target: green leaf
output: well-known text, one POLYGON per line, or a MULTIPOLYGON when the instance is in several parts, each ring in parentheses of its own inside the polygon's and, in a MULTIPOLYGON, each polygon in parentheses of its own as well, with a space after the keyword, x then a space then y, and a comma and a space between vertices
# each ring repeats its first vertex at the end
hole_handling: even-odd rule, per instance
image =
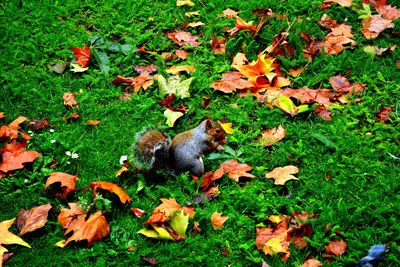
POLYGON ((109 73, 110 69, 110 63, 108 55, 103 51, 101 51, 97 49, 92 49, 92 53, 101 70, 106 73, 109 73))
POLYGON ((178 98, 185 98, 190 97, 189 88, 191 83, 194 78, 190 78, 183 81, 181 81, 181 77, 177 75, 169 77, 167 81, 162 75, 158 75, 158 83, 161 97, 162 96, 172 94, 176 94, 174 95, 178 98))
POLYGON ((177 111, 173 111, 169 109, 167 109, 164 111, 164 115, 167 119, 166 123, 169 127, 173 127, 176 120, 182 116, 184 115, 184 113, 177 111))
POLYGON ((185 238, 186 231, 188 226, 189 219, 189 215, 182 211, 177 211, 173 217, 171 219, 170 224, 177 234, 183 238, 185 238))
POLYGON ((294 104, 290 98, 282 94, 279 94, 278 98, 274 101, 274 105, 276 106, 285 112, 291 115, 292 116, 296 115, 298 113, 298 109, 294 104))
POLYGON ((356 4, 358 5, 354 4, 352 6, 352 10, 356 11, 359 15, 358 19, 365 19, 371 16, 372 15, 371 12, 370 5, 368 4, 362 3, 362 5, 356 4))
POLYGON ((76 63, 72 63, 71 61, 70 67, 70 71, 71 71, 75 73, 79 73, 87 71, 90 68, 86 67, 82 67, 78 64, 76 63))

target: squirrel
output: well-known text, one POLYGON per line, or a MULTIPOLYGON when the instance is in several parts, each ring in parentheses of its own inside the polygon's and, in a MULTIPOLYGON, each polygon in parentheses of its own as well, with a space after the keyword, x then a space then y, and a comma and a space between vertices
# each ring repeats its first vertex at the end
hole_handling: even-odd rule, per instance
POLYGON ((134 156, 145 169, 152 170, 167 170, 171 171, 175 174, 179 174, 184 172, 188 172, 192 175, 199 177, 203 175, 204 171, 204 166, 202 156, 205 153, 209 153, 216 150, 218 146, 226 143, 226 133, 219 123, 208 119, 206 119, 193 129, 177 134, 171 141, 166 135, 160 131, 151 129, 140 132, 137 136, 134 148, 134 156))

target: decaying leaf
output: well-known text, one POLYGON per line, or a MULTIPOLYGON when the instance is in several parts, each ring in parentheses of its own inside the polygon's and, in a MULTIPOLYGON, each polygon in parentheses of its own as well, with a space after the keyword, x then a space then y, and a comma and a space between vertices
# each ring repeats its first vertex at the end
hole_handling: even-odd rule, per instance
POLYGON ((211 41, 211 46, 212 50, 219 54, 225 54, 227 39, 218 39, 218 38, 215 34, 211 41))
POLYGON ((246 164, 239 163, 236 159, 232 159, 221 164, 219 168, 214 172, 213 176, 213 180, 219 179, 221 177, 225 174, 228 174, 228 177, 231 178, 237 182, 239 182, 239 178, 242 177, 255 178, 255 176, 251 174, 247 173, 249 171, 253 169, 252 167, 246 164))
POLYGON ((97 194, 97 190, 100 189, 108 191, 117 195, 119 198, 122 204, 125 204, 126 202, 130 203, 131 202, 131 198, 127 195, 123 189, 117 185, 113 183, 102 181, 98 181, 100 182, 93 182, 89 184, 89 187, 93 189, 93 194, 95 195, 97 194))
POLYGON ((378 111, 377 116, 376 122, 382 122, 380 121, 387 122, 389 120, 390 116, 391 113, 393 109, 390 107, 384 107, 382 108, 378 111))
POLYGON ((47 205, 43 205, 36 207, 32 208, 28 211, 21 209, 17 219, 17 225, 20 231, 19 235, 21 236, 27 233, 32 232, 43 227, 46 224, 49 210, 53 207, 49 204, 45 204, 47 205))
POLYGON ((81 228, 84 225, 87 214, 86 212, 82 210, 81 206, 77 203, 68 203, 69 207, 69 209, 63 208, 58 216, 58 221, 61 225, 65 231, 64 235, 68 235, 71 232, 75 232, 81 228))
POLYGON ((295 174, 299 172, 299 170, 297 167, 293 166, 286 166, 284 167, 277 167, 272 171, 266 174, 265 178, 270 178, 275 180, 274 184, 277 185, 284 185, 287 181, 292 180, 300 180, 291 174, 295 174))
POLYGON ((76 190, 76 181, 80 179, 76 176, 61 172, 55 172, 51 174, 50 175, 47 180, 45 186, 45 191, 51 185, 55 184, 56 183, 60 183, 60 189, 56 194, 56 196, 58 196, 62 199, 64 199, 72 192, 76 190))
POLYGON ((363 92, 363 89, 367 86, 364 84, 356 83, 352 84, 348 81, 346 77, 340 76, 334 76, 329 79, 329 80, 332 86, 332 88, 338 92, 343 93, 354 93, 359 94, 363 92))
POLYGON ((224 223, 230 218, 227 216, 222 216, 222 213, 214 212, 211 217, 211 223, 214 229, 220 229, 224 228, 224 223))
POLYGON ((235 89, 243 89, 250 88, 254 87, 254 84, 247 80, 246 80, 244 75, 237 71, 233 71, 235 72, 227 72, 222 74, 222 80, 218 81, 212 83, 211 87, 217 90, 221 91, 225 93, 231 93, 235 91, 237 90, 235 89))
POLYGON ((327 108, 326 107, 326 106, 320 104, 316 106, 313 112, 318 116, 327 121, 331 121, 332 120, 331 115, 332 111, 327 108))
POLYGON ((29 120, 29 125, 35 130, 39 130, 49 127, 49 123, 48 119, 45 119, 41 120, 29 120))
POLYGON ((342 6, 346 7, 350 7, 352 4, 352 0, 325 0, 324 3, 337 3, 342 6))
POLYGON ((189 46, 198 46, 202 43, 196 41, 198 37, 196 36, 191 35, 189 32, 181 31, 176 31, 167 34, 168 38, 169 38, 179 45, 182 46, 188 45, 189 46))
POLYGON ((262 145, 265 146, 270 146, 279 141, 283 139, 286 135, 286 129, 284 129, 280 124, 279 126, 271 129, 269 129, 263 132, 260 140, 262 145))
POLYGON ((229 8, 223 11, 223 16, 226 18, 235 18, 237 16, 238 12, 235 11, 229 8))
POLYGON ((118 75, 112 82, 112 83, 117 84, 122 84, 120 83, 126 84, 125 90, 130 90, 128 89, 133 88, 135 93, 136 93, 141 89, 139 88, 143 88, 143 90, 147 90, 153 83, 153 79, 157 78, 157 76, 151 76, 149 72, 147 71, 142 71, 144 72, 140 72, 139 76, 135 77, 126 77, 120 76, 118 75))
POLYGON ((158 83, 160 94, 161 96, 173 94, 177 97, 180 98, 185 98, 190 97, 189 88, 191 83, 194 78, 191 78, 181 81, 181 77, 176 75, 169 77, 167 81, 162 75, 158 75, 158 83))
POLYGON ((362 23, 363 28, 362 31, 363 35, 368 39, 374 39, 384 30, 388 28, 394 28, 394 25, 392 21, 387 19, 383 19, 381 15, 373 15, 363 20, 362 23))
POLYGON ((390 20, 400 19, 400 10, 390 5, 382 5, 376 7, 377 12, 385 19, 390 20))
POLYGON ((162 204, 161 204, 154 209, 151 216, 146 223, 147 224, 151 224, 163 222, 167 221, 171 218, 172 214, 176 211, 180 211, 181 210, 188 214, 191 218, 193 217, 195 212, 193 207, 183 207, 177 203, 175 199, 171 198, 169 199, 161 198, 162 204))
POLYGON ((336 256, 339 256, 345 253, 347 245, 347 244, 344 240, 332 239, 329 243, 329 244, 325 246, 325 249, 327 253, 328 254, 336 256))
POLYGON ((312 258, 307 260, 302 264, 302 266, 300 267, 318 267, 322 266, 322 264, 319 260, 312 258))
POLYGON ((78 103, 75 99, 76 94, 74 93, 67 92, 63 94, 64 105, 69 107, 72 108, 76 108, 78 107, 78 103))
MULTIPOLYGON (((31 248, 29 244, 27 243, 22 239, 8 230, 13 224, 15 220, 15 219, 16 218, 0 222, 0 259, 3 259, 3 257, 4 253, 8 251, 5 247, 1 246, 4 245, 9 245, 16 244, 31 248)), ((2 263, 2 260, 0 262, 0 267, 2 263)))
POLYGON ((351 31, 351 26, 343 23, 333 28, 331 28, 331 32, 325 37, 325 41, 322 46, 324 47, 326 53, 329 54, 338 54, 344 50, 346 48, 350 46, 355 46, 356 42, 353 40, 354 36, 351 31))

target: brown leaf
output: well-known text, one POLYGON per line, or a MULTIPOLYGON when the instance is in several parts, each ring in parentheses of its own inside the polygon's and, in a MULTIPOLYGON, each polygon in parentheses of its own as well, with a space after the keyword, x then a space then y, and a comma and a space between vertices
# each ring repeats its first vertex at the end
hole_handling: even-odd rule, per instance
POLYGON ((321 104, 320 104, 316 106, 313 112, 317 115, 323 119, 327 121, 331 121, 332 120, 331 115, 332 112, 323 105, 321 104))
POLYGON ((47 180, 45 186, 45 190, 51 185, 55 183, 60 183, 60 189, 58 193, 56 195, 60 197, 62 199, 66 199, 67 196, 72 192, 76 190, 76 181, 80 179, 76 176, 61 172, 55 172, 51 174, 50 175, 47 180))
POLYGON ((90 216, 86 222, 78 229, 74 232, 72 236, 65 241, 65 246, 72 241, 79 242, 77 241, 87 240, 89 248, 94 241, 100 240, 109 235, 110 231, 110 227, 107 221, 101 211, 99 211, 90 216))
POLYGON ((76 112, 72 114, 63 118, 63 119, 67 121, 72 119, 75 120, 79 119, 80 117, 80 115, 76 112))
POLYGON ((195 221, 193 227, 193 236, 194 236, 200 232, 201 232, 201 230, 199 226, 199 222, 195 221))
POLYGON ((6 143, 2 149, 0 149, 0 154, 2 161, 0 164, 0 171, 5 173, 16 170, 24 168, 24 164, 33 162, 37 158, 42 155, 40 153, 33 151, 25 151, 26 145, 26 141, 20 142, 14 140, 10 143, 6 143))
POLYGON ((327 54, 338 54, 347 47, 350 46, 355 46, 356 42, 352 39, 354 37, 352 33, 351 32, 351 26, 347 25, 343 23, 331 29, 331 32, 325 37, 325 41, 323 44, 324 49, 327 54))
POLYGON ((336 20, 330 18, 327 14, 323 14, 321 18, 322 19, 316 22, 322 27, 329 29, 331 29, 337 26, 337 24, 338 24, 336 20))
POLYGON ((64 105, 71 108, 76 108, 78 107, 78 103, 75 99, 76 94, 74 93, 67 92, 63 94, 64 105))
POLYGON ((227 39, 217 39, 219 38, 215 35, 214 35, 212 40, 211 41, 211 46, 212 50, 216 52, 218 54, 225 54, 226 48, 227 39))
POLYGON ((318 267, 322 266, 322 264, 319 260, 312 258, 307 260, 302 264, 302 266, 300 267, 318 267))
POLYGON ((239 182, 239 178, 242 177, 255 178, 255 176, 251 174, 247 173, 249 171, 253 169, 252 167, 246 164, 242 164, 237 161, 236 159, 232 159, 221 164, 220 165, 219 169, 216 170, 213 175, 213 180, 219 179, 221 177, 225 174, 228 174, 228 177, 231 178, 237 182, 239 182))
POLYGON ((390 113, 391 113, 393 109, 390 107, 384 107, 382 108, 378 111, 377 116, 376 122, 382 122, 380 121, 386 122, 388 121, 390 117, 390 113))
POLYGON ((240 73, 241 72, 236 71, 232 72, 227 72, 222 74, 222 79, 219 81, 213 82, 211 86, 213 89, 224 92, 225 93, 231 93, 233 92, 237 90, 235 89, 244 89, 254 87, 254 84, 245 79, 244 80, 245 76, 240 73))
POLYGON ((391 20, 399 19, 400 17, 400 10, 395 7, 393 7, 390 5, 381 5, 383 6, 378 6, 376 9, 377 11, 384 19, 391 20))
POLYGON ((223 11, 223 16, 226 18, 233 18, 237 16, 238 12, 235 11, 229 8, 223 11))
POLYGON ((220 229, 224 228, 224 226, 223 224, 230 218, 227 216, 222 216, 222 213, 214 212, 211 217, 211 223, 214 229, 220 229))
POLYGON ((49 124, 48 119, 43 119, 45 120, 29 120, 29 123, 31 127, 35 130, 38 130, 49 127, 49 124))
MULTIPOLYGON (((6 254, 2 255, 2 263, 6 262, 14 253, 4 253, 6 254)), ((0 254, 1 256, 1 252, 0 254)), ((1 267, 1 263, 0 265, 1 267)))
POLYGON ((374 39, 384 30, 388 28, 394 28, 394 25, 391 20, 384 19, 381 15, 373 15, 363 20, 362 21, 362 28, 363 26, 362 32, 364 36, 368 39, 374 39))
POLYGON ((157 265, 158 263, 158 261, 154 258, 141 257, 141 260, 149 264, 150 265, 157 265))
POLYGON ((275 36, 272 41, 272 44, 265 49, 266 52, 273 57, 277 57, 279 55, 286 57, 287 56, 292 57, 294 53, 294 49, 292 45, 289 45, 288 41, 289 33, 282 29, 280 33, 276 35, 275 36))
POLYGON ((20 231, 19 234, 21 236, 27 233, 32 232, 38 229, 43 227, 46 224, 49 210, 53 207, 49 204, 45 204, 47 205, 43 205, 36 207, 32 208, 28 211, 21 209, 17 219, 17 224, 20 231))
POLYGON ((127 90, 131 88, 133 88, 135 93, 136 93, 141 89, 139 88, 143 88, 143 90, 147 90, 153 83, 153 79, 157 77, 156 76, 152 76, 146 71, 142 72, 141 72, 139 76, 135 77, 127 77, 119 76, 119 75, 111 82, 115 84, 119 84, 123 83, 128 84, 125 89, 127 90))
POLYGON ((169 33, 167 34, 168 38, 169 38, 179 45, 182 46, 187 45, 194 46, 198 46, 202 43, 196 41, 198 37, 196 36, 191 35, 189 32, 181 31, 174 31, 176 32, 169 33))
POLYGON ((328 245, 325 246, 325 249, 327 253, 332 255, 339 256, 345 253, 347 245, 345 241, 341 240, 334 239, 330 241, 328 245))
POLYGON ((267 129, 266 131, 262 132, 262 136, 260 140, 262 145, 265 146, 271 146, 275 143, 283 139, 286 135, 286 129, 284 129, 280 124, 279 126, 271 129, 267 129))
POLYGON ((89 187, 93 189, 93 194, 96 195, 98 189, 100 189, 108 191, 117 195, 119 198, 122 204, 125 204, 126 202, 130 203, 131 202, 131 198, 124 192, 122 188, 117 185, 113 183, 102 181, 98 181, 100 182, 93 182, 89 184, 89 187))
POLYGON ((351 84, 346 78, 342 76, 334 76, 329 79, 329 80, 332 86, 332 88, 338 92, 343 93, 354 93, 358 94, 363 92, 363 89, 367 86, 364 84, 357 83, 351 84))
POLYGON ((71 231, 74 232, 78 231, 84 224, 87 213, 86 212, 82 210, 81 206, 77 203, 68 203, 68 204, 70 208, 68 209, 63 208, 58 216, 58 221, 65 230, 65 231, 64 235, 68 235, 71 231))
POLYGON ((271 178, 275 180, 274 184, 277 185, 284 185, 287 181, 292 180, 300 180, 291 174, 295 174, 299 172, 299 170, 297 167, 293 166, 286 166, 284 167, 277 167, 272 171, 266 174, 266 178, 271 178))

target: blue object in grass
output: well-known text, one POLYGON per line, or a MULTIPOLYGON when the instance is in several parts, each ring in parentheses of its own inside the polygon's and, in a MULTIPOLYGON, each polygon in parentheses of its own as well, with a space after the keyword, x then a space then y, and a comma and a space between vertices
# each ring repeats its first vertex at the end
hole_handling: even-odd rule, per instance
POLYGON ((372 246, 368 252, 368 255, 364 257, 358 262, 357 267, 375 267, 377 263, 383 259, 384 258, 387 251, 386 246, 382 244, 380 244, 372 246))

